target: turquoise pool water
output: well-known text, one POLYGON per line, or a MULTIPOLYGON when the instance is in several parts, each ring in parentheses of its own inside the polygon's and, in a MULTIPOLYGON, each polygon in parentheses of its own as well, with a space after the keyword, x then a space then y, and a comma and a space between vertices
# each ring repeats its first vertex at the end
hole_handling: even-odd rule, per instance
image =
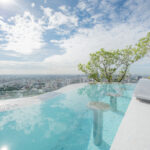
POLYGON ((109 150, 115 135, 130 101, 132 96, 135 85, 133 84, 94 84, 92 85, 88 85, 64 93, 54 97, 55 98, 48 99, 39 104, 34 105, 10 111, 0 112, 0 150, 109 150), (91 109, 89 104, 98 102, 100 107, 91 109), (107 106, 107 109, 104 107, 107 106))

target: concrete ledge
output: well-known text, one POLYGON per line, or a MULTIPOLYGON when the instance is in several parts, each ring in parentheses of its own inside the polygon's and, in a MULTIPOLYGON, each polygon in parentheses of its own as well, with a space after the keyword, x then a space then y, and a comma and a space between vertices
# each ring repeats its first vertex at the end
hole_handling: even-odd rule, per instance
POLYGON ((150 104, 148 103, 144 103, 138 100, 134 97, 133 97, 130 103, 127 111, 124 118, 123 119, 115 138, 111 147, 111 150, 150 150, 150 104))

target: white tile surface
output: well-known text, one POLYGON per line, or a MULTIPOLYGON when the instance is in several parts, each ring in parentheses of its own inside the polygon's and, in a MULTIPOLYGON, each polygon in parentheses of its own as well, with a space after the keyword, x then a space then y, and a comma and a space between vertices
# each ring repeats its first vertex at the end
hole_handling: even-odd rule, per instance
POLYGON ((133 97, 123 120, 120 126, 115 138, 111 147, 111 150, 150 150, 150 104, 141 102, 134 97, 133 97))

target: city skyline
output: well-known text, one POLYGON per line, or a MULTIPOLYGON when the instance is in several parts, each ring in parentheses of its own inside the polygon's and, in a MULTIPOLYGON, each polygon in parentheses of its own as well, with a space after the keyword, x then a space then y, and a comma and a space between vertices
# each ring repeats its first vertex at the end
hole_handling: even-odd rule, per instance
MULTIPOLYGON (((149 10, 150 0, 138 0, 136 1, 130 0, 71 0, 67 1, 63 0, 62 1, 58 0, 53 1, 43 0, 0 0, 0 68, 1 70, 0 74, 81 74, 77 68, 78 63, 86 63, 89 58, 89 53, 93 53, 101 48, 109 49, 108 50, 125 48, 128 45, 135 45, 139 39, 145 36, 150 30, 150 8, 149 10)), ((131 74, 147 75, 150 74, 150 57, 148 57, 143 59, 131 66, 130 71, 131 74)))

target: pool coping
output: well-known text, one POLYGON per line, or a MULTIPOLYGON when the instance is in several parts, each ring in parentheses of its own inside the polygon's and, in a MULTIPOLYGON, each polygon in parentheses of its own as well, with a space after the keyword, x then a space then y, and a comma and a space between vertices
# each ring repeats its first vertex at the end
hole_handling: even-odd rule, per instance
POLYGON ((133 96, 123 119, 117 133, 111 146, 111 149, 109 150, 149 150, 150 148, 150 108, 150 104, 142 102, 137 99, 133 96))
POLYGON ((28 106, 35 104, 41 104, 42 102, 43 101, 54 97, 60 94, 62 94, 71 90, 82 87, 86 85, 88 85, 88 83, 78 83, 76 84, 71 84, 61 88, 55 91, 45 93, 40 95, 28 97, 15 98, 15 99, 0 100, 0 112, 12 110, 16 109, 21 107, 28 106))

